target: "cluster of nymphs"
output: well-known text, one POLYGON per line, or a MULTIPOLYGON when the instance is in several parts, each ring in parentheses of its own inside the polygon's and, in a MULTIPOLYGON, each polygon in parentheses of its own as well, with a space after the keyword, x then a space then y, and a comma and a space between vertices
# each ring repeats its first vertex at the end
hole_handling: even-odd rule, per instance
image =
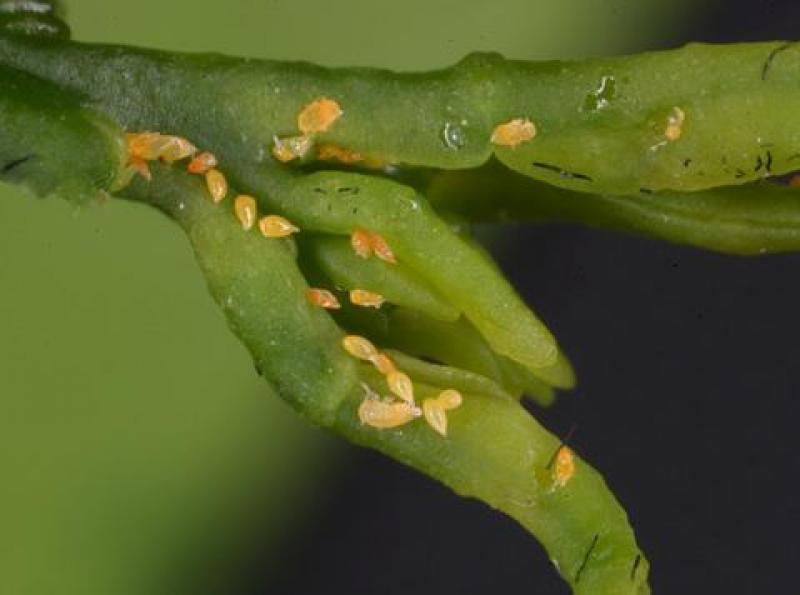
MULTIPOLYGON (((352 232, 350 239, 352 248, 357 255, 363 258, 368 258, 373 255, 387 263, 394 264, 398 261, 386 240, 379 234, 358 228, 352 232)), ((380 308, 386 300, 381 294, 364 289, 351 289, 349 293, 350 302, 356 306, 380 308)), ((330 309, 340 309, 341 305, 335 295, 327 289, 313 288, 308 291, 308 299, 318 306, 330 309)))
POLYGON ((371 169, 380 169, 388 165, 381 160, 364 156, 358 152, 340 147, 333 144, 323 144, 315 147, 315 135, 326 132, 343 114, 343 110, 338 102, 333 99, 323 97, 315 100, 304 106, 297 116, 297 127, 299 134, 285 137, 274 136, 273 141, 272 154, 275 159, 284 163, 296 160, 307 159, 316 148, 315 158, 324 161, 336 161, 347 165, 358 164, 371 169))
MULTIPOLYGON (((299 134, 283 137, 274 136, 272 154, 275 159, 284 163, 296 160, 302 160, 310 156, 315 149, 315 158, 324 161, 336 161, 348 165, 358 164, 369 169, 381 169, 391 165, 383 160, 332 144, 323 144, 315 147, 315 135, 326 132, 344 113, 338 101, 322 97, 308 104, 297 115, 297 126, 299 134)), ((517 118, 497 125, 493 131, 490 140, 493 144, 504 146, 514 147, 535 137, 537 132, 535 124, 527 118, 517 118)))
MULTIPOLYGON (((186 169, 191 173, 204 176, 211 199, 216 203, 222 202, 228 194, 228 184, 222 172, 216 168, 218 164, 217 158, 208 151, 201 152, 189 141, 181 137, 151 132, 127 134, 129 166, 146 179, 151 179, 147 161, 160 160, 170 163, 192 157, 186 169)), ((337 101, 321 97, 303 107, 297 117, 297 125, 302 134, 285 139, 274 138, 273 156, 278 160, 284 162, 307 155, 307 148, 313 147, 313 135, 326 131, 343 113, 337 101)), ((298 227, 280 215, 270 214, 259 218, 257 202, 254 197, 242 194, 234 197, 234 211, 243 228, 250 231, 257 223, 260 231, 266 238, 284 238, 300 231, 298 227)), ((381 235, 357 228, 352 234, 351 241, 354 250, 360 257, 367 258, 372 254, 388 263, 395 263, 396 259, 390 247, 381 235)), ((350 302, 358 306, 379 308, 385 300, 380 294, 363 289, 354 289, 350 291, 350 302)), ((341 306, 336 296, 328 289, 312 288, 306 293, 310 302, 323 308, 337 309, 341 306)), ((341 161, 352 163, 362 159, 359 154, 330 145, 324 145, 319 152, 327 158, 335 158, 341 161)))
POLYGON ((401 426, 423 415, 428 424, 443 436, 447 435, 447 411, 459 407, 463 400, 462 395, 454 389, 442 390, 437 397, 423 400, 421 409, 416 404, 413 384, 409 376, 396 368, 395 364, 386 354, 381 352, 367 339, 361 336, 349 335, 342 339, 342 346, 349 354, 359 359, 370 363, 384 376, 391 395, 382 398, 367 385, 363 384, 365 397, 358 410, 359 419, 364 424, 377 428, 392 428, 401 426))
MULTIPOLYGON (((423 415, 430 426, 444 436, 447 432, 447 411, 461 406, 463 396, 454 389, 443 390, 436 398, 425 399, 420 409, 415 402, 413 382, 408 375, 397 369, 393 361, 364 337, 349 335, 341 341, 345 351, 356 358, 369 362, 384 376, 391 395, 382 398, 364 383, 365 397, 358 410, 359 419, 363 424, 382 429, 399 427, 423 415)), ((218 160, 212 152, 202 151, 185 138, 153 132, 140 132, 127 134, 129 167, 149 181, 151 177, 148 162, 158 160, 168 163, 188 159, 187 172, 204 176, 210 199, 218 205, 229 195, 228 183, 223 173, 217 168, 218 160)), ((341 116, 342 110, 336 101, 321 97, 302 108, 297 119, 300 135, 284 139, 274 139, 273 156, 282 163, 303 156, 313 144, 313 136, 328 129, 333 122, 341 116)), ((259 217, 256 198, 241 193, 233 199, 234 214, 246 232, 256 225, 265 238, 284 238, 301 230, 281 215, 271 214, 259 217)), ((362 258, 376 257, 390 265, 398 262, 390 246, 380 234, 357 228, 351 234, 351 244, 355 253, 362 258)), ((307 299, 316 306, 336 310, 342 306, 333 292, 322 288, 310 288, 307 292, 307 299)), ((382 295, 365 289, 352 289, 349 294, 350 300, 356 306, 380 308, 385 300, 382 295)), ((526 121, 513 121, 495 131, 504 140, 533 134, 532 124, 526 121)), ((361 155, 330 145, 320 148, 320 157, 347 162, 362 161, 361 155)))
MULTIPOLYGON (((218 164, 217 158, 211 153, 207 151, 200 152, 192 143, 181 137, 153 132, 127 134, 129 165, 147 180, 151 179, 147 161, 160 160, 170 163, 192 157, 186 168, 190 173, 204 176, 210 197, 214 203, 221 203, 229 193, 227 180, 222 172, 216 168, 218 164)), ((262 235, 269 238, 283 238, 300 230, 284 217, 273 214, 258 218, 257 204, 254 197, 242 194, 234 198, 234 211, 243 228, 250 231, 257 222, 262 235)))

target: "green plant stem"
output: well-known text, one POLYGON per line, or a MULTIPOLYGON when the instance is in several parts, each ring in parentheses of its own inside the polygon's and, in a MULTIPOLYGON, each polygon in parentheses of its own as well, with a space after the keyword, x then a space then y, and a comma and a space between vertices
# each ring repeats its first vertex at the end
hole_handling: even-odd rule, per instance
POLYGON ((450 69, 425 74, 402 74, 366 69, 331 70, 305 64, 245 60, 208 55, 189 56, 129 48, 71 43, 34 26, 23 32, 9 20, 0 22, 0 154, 3 179, 28 185, 39 194, 57 193, 80 198, 107 191, 159 207, 185 229, 213 295, 263 374, 302 415, 361 444, 373 447, 509 514, 537 536, 574 592, 585 595, 641 595, 647 592, 647 567, 624 513, 598 474, 577 457, 575 473, 560 483, 550 464, 560 444, 513 397, 525 389, 551 400, 553 387, 572 387, 573 373, 547 329, 527 308, 485 253, 440 211, 445 206, 475 217, 569 218, 742 253, 795 247, 791 190, 753 186, 717 191, 716 186, 743 184, 793 169, 800 153, 800 123, 796 116, 800 59, 795 45, 774 43, 721 47, 696 45, 670 52, 570 63, 511 62, 494 55, 473 55, 450 69), (286 215, 313 237, 275 240, 242 230, 227 202, 211 204, 201 180, 173 167, 153 164, 154 181, 128 180, 124 133, 147 130, 180 135, 215 153, 234 189, 256 195, 261 212, 286 215), (418 399, 428 398, 453 385, 464 391, 464 405, 450 414, 450 433, 444 438, 417 420, 397 429, 379 430, 360 423, 357 413, 367 387, 387 394, 386 379, 343 352, 340 338, 361 324, 383 347, 400 347, 409 355, 398 358, 414 376, 418 399), (385 288, 397 302, 375 317, 345 308, 336 319, 305 300, 309 276, 352 283, 382 278, 381 269, 353 268, 344 274, 324 248, 362 227, 381 234, 393 246, 403 267, 385 288), (335 99, 345 112, 332 128, 315 136, 316 147, 329 143, 391 166, 382 170, 314 170, 313 157, 287 165, 270 157, 275 138, 296 135, 298 111, 321 96, 335 99), (482 167, 493 157, 515 172, 560 187, 526 186, 509 174, 496 176, 496 186, 481 187, 488 171, 433 173, 414 168, 456 170, 482 167), (515 148, 492 143, 495 127, 520 117, 535 123, 537 135, 515 148), (398 179, 432 179, 433 207, 419 191, 398 179), (409 357, 432 354, 449 366, 437 368, 409 357), (765 205, 751 205, 764 192, 765 205))
POLYGON ((582 192, 638 195, 640 189, 687 191, 745 183, 797 168, 800 128, 795 108, 799 100, 800 51, 796 45, 779 42, 722 46, 694 44, 678 50, 588 61, 532 63, 506 60, 496 55, 475 54, 452 68, 432 73, 402 74, 372 69, 327 69, 307 64, 234 59, 215 55, 186 55, 8 36, 0 42, 0 61, 84 93, 127 128, 181 131, 205 146, 219 145, 217 150, 229 161, 256 161, 269 170, 268 155, 274 136, 294 133, 298 109, 313 99, 326 95, 339 101, 346 113, 338 124, 318 138, 384 161, 406 165, 453 169, 477 167, 493 154, 509 167, 528 176, 582 192), (515 148, 491 145, 493 127, 514 118, 529 118, 538 125, 536 138, 515 148), (666 142, 665 129, 676 107, 686 116, 678 140, 666 142), (615 79, 614 91, 598 96, 600 86, 609 76, 615 79), (213 128, 200 124, 210 112, 215 115, 213 128))
MULTIPOLYGON (((159 166, 152 182, 136 181, 124 192, 127 198, 152 204, 173 217, 188 234, 212 294, 225 313, 232 328, 252 352, 258 368, 274 383, 280 394, 308 418, 337 431, 353 442, 374 448, 445 483, 461 495, 477 498, 513 517, 542 542, 562 576, 578 594, 647 594, 647 567, 623 511, 595 470, 577 457, 575 477, 562 488, 554 482, 549 464, 559 445, 559 439, 543 429, 517 401, 495 390, 483 392, 485 380, 428 374, 428 380, 463 381, 465 404, 450 415, 450 435, 444 439, 419 421, 395 430, 378 430, 361 424, 355 411, 363 398, 362 382, 386 390, 384 381, 368 364, 357 364, 338 349, 339 330, 302 299, 303 280, 294 265, 293 252, 284 241, 266 241, 255 232, 245 233, 228 210, 211 204, 199 179, 159 166)), ((415 382, 418 399, 434 396, 446 386, 415 382)))
POLYGON ((583 193, 560 188, 524 177, 495 162, 473 170, 438 172, 426 187, 426 193, 437 209, 452 210, 475 222, 577 222, 592 227, 628 232, 723 253, 739 255, 759 255, 800 250, 800 193, 797 189, 765 180, 741 186, 721 187, 693 193, 661 192, 625 196, 583 193))
MULTIPOLYGON (((341 349, 342 331, 325 312, 304 300, 307 284, 296 263, 293 240, 265 240, 255 229, 245 233, 229 208, 211 203, 201 179, 181 171, 180 166, 153 165, 153 181, 135 180, 121 191, 125 197, 153 205, 178 222, 188 235, 213 295, 227 317, 233 330, 249 348, 259 369, 285 399, 311 421, 334 429, 352 440, 380 450, 435 477, 462 494, 477 497, 512 516, 541 540, 563 575, 578 593, 646 593, 647 562, 641 562, 638 574, 631 580, 630 567, 642 558, 625 515, 596 471, 576 457, 576 475, 564 486, 556 485, 548 464, 559 445, 558 439, 545 431, 515 400, 492 388, 475 375, 426 370, 421 361, 416 366, 403 359, 410 370, 418 370, 428 382, 416 382, 418 399, 429 398, 450 385, 463 388, 465 404, 450 416, 450 433, 446 439, 433 432, 420 420, 396 430, 378 430, 361 424, 355 411, 364 397, 362 382, 381 392, 388 392, 385 380, 368 365, 358 363, 341 349), (437 377, 449 385, 436 385, 437 377)), ((38 189, 39 179, 53 179, 60 183, 84 179, 84 171, 59 149, 76 143, 103 146, 107 155, 98 162, 116 164, 116 175, 93 178, 97 191, 109 191, 125 170, 118 159, 123 132, 106 121, 106 126, 57 128, 62 136, 44 162, 53 164, 46 172, 22 165, 15 171, 16 181, 38 189)), ((27 126, 27 120, 16 118, 34 108, 42 121, 64 121, 64 108, 58 96, 43 93, 51 84, 21 74, 28 86, 24 95, 6 94, 2 122, 5 137, 11 133, 22 148, 41 142, 40 129, 27 126), (29 94, 42 98, 31 103, 29 94)), ((69 123, 97 117, 82 107, 65 114, 69 123)), ((17 74, 8 70, 7 81, 17 74)))

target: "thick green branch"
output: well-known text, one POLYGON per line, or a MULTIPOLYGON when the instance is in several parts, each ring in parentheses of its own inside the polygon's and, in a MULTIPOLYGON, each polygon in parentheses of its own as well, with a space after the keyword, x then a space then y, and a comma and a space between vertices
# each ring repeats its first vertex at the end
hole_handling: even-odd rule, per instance
POLYGON ((689 191, 756 180, 796 169, 799 157, 800 127, 795 108, 800 100, 800 52, 795 44, 775 43, 723 46, 693 45, 673 51, 579 62, 531 63, 505 60, 495 55, 475 55, 448 70, 422 74, 400 74, 370 69, 326 69, 306 64, 234 59, 208 55, 180 55, 107 46, 8 38, 0 40, 0 61, 84 93, 127 128, 180 131, 205 146, 214 146, 230 162, 264 163, 275 136, 295 133, 298 109, 319 96, 334 97, 345 109, 341 121, 317 140, 349 148, 372 158, 398 164, 453 169, 479 166, 494 154, 506 165, 530 177, 582 192, 636 194, 642 189, 689 191), (530 118, 538 128, 535 138, 516 147, 496 146, 490 141, 495 126, 516 118, 530 118), (615 82, 613 94, 599 92, 610 76, 615 82), (206 114, 214 113, 214 127, 208 127, 206 114))

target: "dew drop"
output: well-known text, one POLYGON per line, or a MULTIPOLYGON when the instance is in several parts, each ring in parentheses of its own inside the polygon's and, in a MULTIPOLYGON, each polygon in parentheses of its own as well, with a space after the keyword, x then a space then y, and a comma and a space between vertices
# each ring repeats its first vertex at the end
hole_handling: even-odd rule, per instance
POLYGON ((607 75, 602 77, 597 88, 589 93, 587 95, 584 101, 583 110, 592 112, 601 110, 607 108, 616 95, 616 80, 612 75, 607 75))
POLYGON ((447 148, 453 150, 458 150, 464 147, 466 143, 465 133, 462 127, 458 123, 452 122, 446 122, 442 131, 442 140, 447 148))

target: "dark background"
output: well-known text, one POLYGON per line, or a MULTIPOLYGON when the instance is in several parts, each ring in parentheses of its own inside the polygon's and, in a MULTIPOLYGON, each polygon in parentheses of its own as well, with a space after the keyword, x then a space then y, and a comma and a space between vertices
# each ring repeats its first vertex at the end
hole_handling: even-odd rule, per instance
MULTIPOLYGON (((625 508, 653 567, 651 578, 654 593, 774 594, 795 592, 800 524, 796 493, 797 371, 800 335, 800 254, 740 259, 638 238, 563 226, 511 228, 499 257, 502 265, 527 300, 549 324, 578 369, 580 387, 550 410, 533 412, 550 429, 563 435, 573 423, 579 427, 571 443, 600 470, 625 508)), ((536 541, 507 518, 474 501, 460 499, 435 482, 376 453, 348 446, 347 460, 338 481, 327 487, 328 497, 284 551, 280 574, 264 577, 257 559, 248 572, 254 579, 248 594, 304 595, 320 593, 395 594, 569 593, 536 541)), ((670 47, 689 41, 727 42, 798 38, 800 9, 796 0, 721 2, 677 37, 657 47, 670 47)))

